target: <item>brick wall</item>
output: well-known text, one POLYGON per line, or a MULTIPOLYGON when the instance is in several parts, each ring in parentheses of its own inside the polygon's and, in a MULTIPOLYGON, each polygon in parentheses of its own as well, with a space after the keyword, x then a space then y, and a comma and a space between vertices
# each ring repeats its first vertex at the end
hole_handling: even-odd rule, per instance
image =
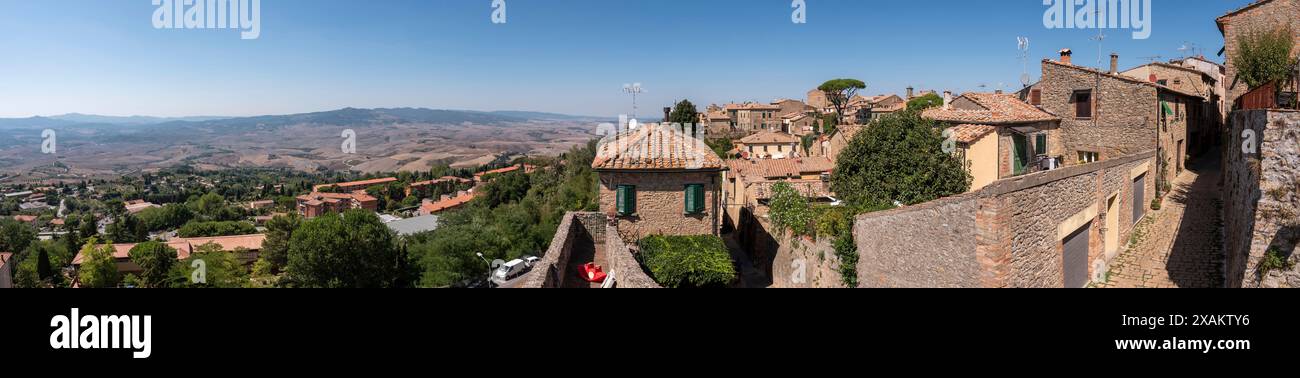
POLYGON ((860 283, 866 287, 1063 287, 1062 242, 1065 236, 1082 226, 1089 227, 1089 277, 1098 277, 1108 269, 1109 257, 1104 254, 1106 209, 1113 197, 1120 228, 1118 240, 1122 246, 1132 232, 1133 177, 1147 172, 1144 190, 1150 199, 1155 186, 1150 174, 1154 164, 1154 150, 1096 163, 1074 166, 997 181, 981 190, 924 204, 859 216, 855 222, 854 233, 861 258, 858 265, 860 283))
POLYGON ((1224 158, 1223 217, 1225 233, 1225 264, 1226 284, 1231 287, 1300 287, 1300 269, 1259 274, 1258 267, 1268 249, 1274 248, 1291 261, 1296 262, 1295 252, 1300 241, 1300 180, 1300 112, 1284 111, 1251 110, 1235 112, 1231 115, 1231 128, 1224 158), (1243 153, 1243 133, 1245 129, 1254 130, 1258 153, 1243 153))
MULTIPOLYGON (((1264 31, 1281 26, 1289 25, 1296 36, 1297 41, 1300 41, 1300 17, 1295 16, 1300 13, 1300 0, 1275 0, 1271 2, 1228 18, 1223 27, 1224 39, 1226 75, 1227 97, 1224 101, 1230 106, 1237 98, 1246 93, 1249 89, 1245 83, 1237 81, 1237 66, 1233 58, 1238 52, 1238 39, 1254 31, 1264 31)), ((1293 51, 1293 54, 1300 54, 1300 51, 1293 51)))
POLYGON ((721 224, 720 211, 721 201, 721 173, 716 171, 667 172, 644 172, 610 171, 600 173, 600 209, 603 214, 616 214, 617 185, 636 185, 636 215, 618 217, 618 231, 627 240, 639 240, 644 237, 654 235, 717 235, 721 224), (685 215, 685 188, 686 184, 703 184, 705 188, 705 213, 696 215, 685 215))

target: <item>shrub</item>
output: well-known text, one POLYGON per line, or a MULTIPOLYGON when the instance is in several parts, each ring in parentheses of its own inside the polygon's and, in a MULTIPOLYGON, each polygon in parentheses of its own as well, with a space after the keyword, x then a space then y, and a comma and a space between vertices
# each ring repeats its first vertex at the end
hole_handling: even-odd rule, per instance
POLYGON ((737 279, 737 273, 727 248, 720 237, 709 235, 699 236, 653 236, 642 239, 639 244, 641 249, 639 258, 659 284, 671 288, 725 288, 737 279))
POLYGON ((814 214, 807 199, 804 195, 793 189, 789 184, 783 182, 773 185, 772 189, 773 193, 769 206, 769 213, 774 224, 779 230, 790 230, 795 236, 812 235, 810 228, 814 218, 814 214))
POLYGON ((1261 261, 1258 268, 1259 275, 1262 277, 1275 270, 1284 271, 1289 270, 1295 265, 1278 248, 1270 248, 1261 261))
POLYGON ((1160 210, 1162 206, 1162 202, 1160 198, 1154 198, 1151 202, 1151 209, 1154 210, 1160 210))
POLYGON ((1236 62, 1239 78, 1251 88, 1255 88, 1271 82, 1288 78, 1293 74, 1296 60, 1290 56, 1295 43, 1292 30, 1288 28, 1279 28, 1267 31, 1251 33, 1239 37, 1237 53, 1231 58, 1236 62))

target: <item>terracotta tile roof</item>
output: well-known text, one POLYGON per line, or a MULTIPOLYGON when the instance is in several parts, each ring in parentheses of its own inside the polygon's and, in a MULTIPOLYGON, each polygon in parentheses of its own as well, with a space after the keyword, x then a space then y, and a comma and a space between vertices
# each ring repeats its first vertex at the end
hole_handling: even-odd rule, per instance
MULTIPOLYGON (((480 178, 484 176, 496 174, 500 174, 512 172, 519 170, 522 167, 519 165, 515 165, 513 166, 507 167, 483 172, 475 174, 475 178, 480 178)), ((525 173, 529 173, 535 170, 536 167, 528 164, 523 164, 522 166, 524 169, 525 173)))
POLYGON ((592 167, 598 170, 714 170, 725 169, 722 160, 702 141, 673 128, 654 124, 641 125, 635 130, 622 132, 611 138, 605 138, 600 142, 592 167))
POLYGON ((830 190, 827 182, 820 180, 786 180, 782 181, 769 181, 759 182, 752 184, 756 199, 771 199, 773 192, 772 187, 779 183, 787 183, 794 189, 809 198, 824 198, 833 196, 833 192, 830 190))
POLYGON ((468 203, 478 196, 477 192, 450 198, 445 200, 423 203, 420 207, 420 212, 427 215, 434 214, 461 206, 468 203))
POLYGON ((410 184, 411 187, 418 187, 450 182, 469 183, 473 180, 458 177, 450 176, 445 176, 438 179, 425 181, 417 182, 410 184))
POLYGON ((987 125, 961 124, 951 128, 954 138, 957 142, 970 145, 987 135, 996 131, 996 127, 987 125))
POLYGON ((351 193, 329 193, 315 192, 297 197, 299 200, 303 200, 306 204, 315 206, 321 203, 336 203, 342 200, 354 200, 362 202, 375 201, 378 199, 370 195, 363 190, 359 190, 351 193))
POLYGON ((367 187, 375 185, 388 183, 397 181, 398 178, 390 177, 388 178, 384 178, 349 182, 333 184, 324 184, 314 186, 314 191, 318 191, 322 188, 333 186, 342 187, 352 187, 363 186, 367 187))
POLYGON ((1070 68, 1096 74, 1115 79, 1128 82, 1152 87, 1181 95, 1192 97, 1203 98, 1200 94, 1190 93, 1148 81, 1119 74, 1112 74, 1092 68, 1063 63, 1047 59, 1042 62, 1048 63, 1062 67, 1070 68))
POLYGON ((794 113, 790 113, 782 116, 782 120, 787 120, 793 122, 797 122, 805 118, 807 118, 810 116, 806 113, 800 112, 796 112, 794 113))
POLYGON ((706 114, 707 119, 712 120, 730 120, 730 116, 724 112, 710 112, 706 114))
POLYGON ((767 131, 763 131, 745 137, 740 140, 740 143, 747 144, 786 144, 799 143, 800 139, 789 134, 772 132, 767 131))
POLYGON ((37 216, 27 215, 16 215, 12 217, 16 221, 24 223, 30 223, 35 221, 39 218, 37 216))
POLYGON ((974 110, 934 108, 926 110, 922 113, 923 117, 943 122, 980 124, 985 125, 998 125, 1032 123, 1054 121, 1059 121, 1060 118, 1022 101, 1014 95, 1009 94, 967 93, 960 96, 969 99, 985 110, 974 110))
MULTIPOLYGON (((164 243, 177 251, 178 259, 188 258, 198 247, 210 243, 215 243, 221 246, 223 251, 233 251, 237 248, 243 248, 252 251, 260 250, 266 238, 264 234, 192 238, 178 238, 164 243)), ((139 243, 121 243, 112 245, 113 249, 113 258, 118 259, 129 259, 129 251, 139 243)), ((81 265, 83 258, 82 254, 78 253, 72 261, 72 265, 81 265)))
POLYGON ((806 173, 811 174, 818 174, 831 172, 834 168, 834 164, 826 157, 807 157, 791 159, 767 159, 733 160, 727 161, 731 173, 739 177, 758 179, 785 178, 799 177, 806 173))

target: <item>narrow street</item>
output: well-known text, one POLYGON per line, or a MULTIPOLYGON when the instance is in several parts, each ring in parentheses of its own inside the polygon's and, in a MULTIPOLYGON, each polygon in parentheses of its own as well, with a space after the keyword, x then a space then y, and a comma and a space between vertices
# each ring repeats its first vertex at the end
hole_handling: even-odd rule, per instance
POLYGON ((1221 171, 1218 152, 1212 149, 1192 163, 1172 184, 1172 192, 1166 197, 1161 210, 1152 212, 1138 225, 1130 242, 1112 263, 1106 283, 1097 285, 1101 287, 1134 288, 1206 288, 1222 286, 1222 267, 1220 197, 1221 188, 1219 184, 1221 171))

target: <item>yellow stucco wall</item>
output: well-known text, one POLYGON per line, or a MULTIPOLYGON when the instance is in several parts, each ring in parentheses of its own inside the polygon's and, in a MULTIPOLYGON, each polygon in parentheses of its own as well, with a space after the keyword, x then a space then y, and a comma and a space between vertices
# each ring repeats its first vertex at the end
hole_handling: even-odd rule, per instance
POLYGON ((967 165, 973 178, 972 185, 970 191, 976 191, 993 182, 998 180, 998 140, 996 132, 983 137, 967 148, 965 152, 967 165))

